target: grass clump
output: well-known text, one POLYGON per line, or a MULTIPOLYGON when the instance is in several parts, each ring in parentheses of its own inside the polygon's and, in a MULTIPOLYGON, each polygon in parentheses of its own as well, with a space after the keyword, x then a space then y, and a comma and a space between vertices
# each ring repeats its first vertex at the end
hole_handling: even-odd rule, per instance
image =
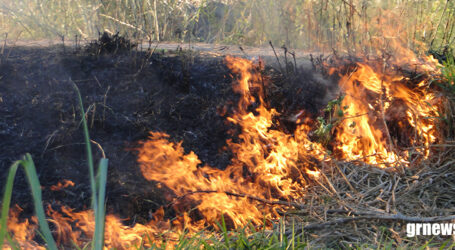
MULTIPOLYGON (((18 248, 7 232, 7 223, 12 194, 14 179, 20 165, 24 168, 30 187, 33 199, 36 216, 37 216, 41 232, 40 232, 47 245, 47 248, 53 250, 58 248, 53 237, 51 231, 47 222, 43 206, 41 187, 34 163, 30 154, 26 154, 23 159, 15 162, 10 168, 5 187, 4 195, 2 201, 2 208, 0 222, 0 249, 2 249, 6 237, 11 247, 15 249, 18 248)), ((73 84, 77 93, 82 117, 82 122, 86 147, 87 156, 92 194, 91 202, 95 217, 95 231, 92 242, 92 248, 98 250, 103 249, 104 245, 105 202, 108 163, 108 159, 101 158, 96 176, 94 169, 93 158, 87 124, 81 96, 79 90, 75 84, 73 84)))
MULTIPOLYGON (((9 235, 7 236, 7 222, 9 210, 12 194, 14 179, 18 170, 19 166, 23 167, 27 177, 30 187, 33 198, 35 212, 38 218, 40 229, 48 248, 52 250, 57 249, 56 243, 53 238, 48 224, 46 220, 45 213, 43 208, 41 187, 39 181, 36 171, 34 163, 30 154, 26 154, 23 159, 15 162, 10 168, 5 187, 5 192, 2 201, 2 210, 0 222, 0 249, 2 249, 5 237, 6 235, 9 240, 10 239, 9 235)), ((11 244, 12 243, 10 240, 10 246, 15 246, 15 244, 11 244)))

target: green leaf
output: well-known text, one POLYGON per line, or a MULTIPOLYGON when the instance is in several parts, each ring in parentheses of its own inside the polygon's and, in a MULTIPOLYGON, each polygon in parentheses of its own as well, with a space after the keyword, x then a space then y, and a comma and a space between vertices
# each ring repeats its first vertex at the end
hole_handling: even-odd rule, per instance
POLYGON ((17 161, 11 166, 7 179, 4 196, 2 202, 2 216, 0 220, 0 249, 2 249, 3 244, 7 229, 6 225, 9 211, 14 180, 17 170, 19 166, 23 166, 26 173, 27 179, 29 183, 32 194, 34 205, 36 215, 38 219, 40 229, 42 233, 47 244, 47 248, 53 250, 58 249, 54 240, 48 224, 46 220, 45 214, 43 206, 42 197, 41 187, 31 155, 27 153, 23 160, 17 161))
POLYGON ((105 208, 104 204, 105 200, 106 185, 107 179, 108 159, 102 158, 99 164, 97 179, 98 187, 98 200, 97 211, 95 211, 95 234, 94 232, 95 249, 103 249, 104 243, 104 236, 105 214, 105 208))
POLYGON ((11 200, 13 184, 16 173, 18 168, 21 163, 21 161, 16 161, 10 168, 5 187, 5 190, 2 202, 2 211, 0 221, 0 249, 3 249, 3 244, 5 237, 7 233, 7 222, 10 204, 11 200))

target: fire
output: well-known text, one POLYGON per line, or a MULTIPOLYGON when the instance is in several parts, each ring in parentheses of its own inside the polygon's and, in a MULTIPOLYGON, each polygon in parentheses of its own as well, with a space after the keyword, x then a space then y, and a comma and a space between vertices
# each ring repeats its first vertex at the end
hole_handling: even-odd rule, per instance
MULTIPOLYGON (((379 64, 357 63, 355 69, 340 77, 339 86, 344 95, 341 104, 343 115, 332 131, 333 136, 331 145, 336 153, 331 156, 326 148, 310 136, 315 129, 303 111, 295 115, 296 129, 291 133, 285 133, 278 127, 280 112, 266 105, 264 93, 268 81, 260 75, 261 65, 242 58, 226 57, 225 61, 230 70, 239 78, 234 81, 233 90, 241 96, 236 109, 227 120, 240 128, 237 140, 229 139, 226 144, 233 155, 231 164, 223 170, 203 164, 194 152, 185 153, 181 143, 171 142, 168 134, 161 132, 151 132, 148 140, 142 142, 138 149, 138 160, 142 174, 148 180, 156 182, 165 194, 168 203, 155 212, 151 221, 143 225, 138 223, 133 226, 125 226, 120 218, 113 215, 106 215, 105 244, 107 248, 126 249, 142 245, 148 247, 162 243, 162 236, 168 240, 177 240, 183 232, 194 233, 207 228, 219 230, 219 222, 224 220, 229 229, 242 227, 250 223, 261 227, 266 219, 266 226, 270 226, 272 221, 279 218, 278 211, 283 208, 283 201, 300 202, 310 181, 321 176, 318 167, 320 163, 331 161, 332 156, 342 160, 355 160, 382 167, 407 164, 409 160, 406 156, 409 152, 400 148, 404 145, 419 146, 415 149, 424 157, 428 157, 430 144, 437 141, 436 119, 439 99, 429 88, 426 79, 417 85, 411 85, 409 79, 395 72, 387 71, 379 64), (165 218, 165 211, 171 210, 176 217, 171 220, 165 218), (401 132, 409 138, 405 142, 396 139, 401 132)), ((64 206, 57 210, 49 206, 47 211, 57 243, 61 246, 71 246, 72 242, 80 247, 89 243, 95 227, 92 211, 76 211, 64 206)), ((13 213, 7 227, 24 249, 37 246, 34 242, 36 223, 18 221, 18 213, 13 213)), ((70 180, 51 187, 54 191, 74 184, 70 180)), ((420 64, 430 68, 432 62, 420 64)))
MULTIPOLYGON (((418 55, 413 51, 424 51, 422 43, 407 40, 413 35, 407 33, 407 27, 400 27, 401 13, 379 10, 379 14, 363 25, 362 42, 357 42, 354 36, 350 35, 337 46, 347 48, 346 53, 364 59, 346 70, 353 63, 340 60, 328 72, 338 73, 340 78, 338 84, 343 97, 338 109, 331 111, 340 113, 323 144, 313 137, 315 127, 303 110, 290 118, 297 125, 293 132, 285 132, 280 129, 279 111, 267 106, 265 93, 268 82, 260 73, 263 64, 242 58, 226 57, 224 61, 236 78, 233 83, 233 90, 240 96, 234 111, 226 120, 240 129, 235 138, 227 140, 227 148, 233 155, 230 165, 223 169, 204 165, 194 152, 185 153, 182 142, 172 142, 169 135, 163 132, 151 132, 148 140, 143 141, 138 149, 138 162, 144 178, 153 182, 164 191, 167 204, 154 212, 147 224, 124 225, 123 220, 109 213, 105 221, 105 248, 127 249, 139 246, 151 247, 155 244, 159 245, 166 241, 177 241, 182 233, 193 234, 203 229, 220 230, 218 223, 224 220, 228 229, 241 228, 249 223, 253 225, 270 227, 272 221, 277 219, 285 201, 301 202, 311 181, 324 175, 317 168, 323 163, 333 159, 358 162, 381 167, 406 166, 416 158, 421 159, 429 157, 431 144, 439 140, 437 119, 440 109, 441 98, 429 86, 429 77, 419 77, 418 84, 407 76, 404 71, 426 74, 440 74, 440 65, 432 56, 418 55), (170 214, 176 217, 169 219, 170 214)), ((62 247, 88 246, 95 229, 93 211, 79 211, 63 206, 58 209, 48 206, 47 213, 57 244, 62 247)), ((21 208, 17 207, 11 211, 8 223, 8 230, 20 247, 26 249, 45 249, 35 242, 37 226, 36 218, 19 220, 21 208)), ((49 188, 54 192, 73 185, 73 181, 65 180, 49 188)))
MULTIPOLYGON (((308 137, 309 127, 302 124, 292 136, 274 128, 273 117, 280 114, 274 109, 265 108, 262 92, 265 83, 257 70, 259 66, 248 60, 240 58, 227 57, 226 62, 231 71, 240 75, 240 79, 236 83, 232 89, 241 95, 236 112, 227 120, 242 127, 238 143, 228 139, 227 143, 234 155, 232 164, 224 170, 217 169, 209 166, 200 166, 201 162, 193 152, 185 155, 180 143, 172 143, 167 140, 168 134, 152 132, 149 140, 144 142, 139 151, 139 161, 143 175, 146 179, 156 181, 163 184, 174 192, 175 197, 185 197, 185 204, 193 204, 195 210, 203 217, 187 215, 190 223, 196 231, 208 226, 217 227, 216 222, 221 220, 221 214, 229 221, 231 227, 237 228, 246 225, 249 221, 259 226, 265 218, 272 219, 278 217, 271 207, 256 202, 260 199, 272 201, 296 199, 304 195, 304 191, 307 184, 302 176, 307 175, 307 169, 312 158, 322 161, 325 155, 322 145, 310 141, 308 137), (255 110, 249 111, 253 104, 259 105, 255 110)), ((183 214, 190 208, 183 206, 177 201, 173 206, 176 211, 183 214)), ((312 170, 310 176, 317 176, 318 170, 312 170)))
MULTIPOLYGON (((242 177, 235 179, 231 178, 229 170, 224 171, 212 168, 208 166, 198 167, 201 162, 193 152, 185 155, 180 144, 176 144, 172 143, 167 140, 168 135, 161 133, 152 133, 150 139, 144 143, 139 155, 139 160, 144 177, 149 180, 155 180, 164 184, 174 192, 177 197, 183 197, 186 204, 193 203, 206 220, 205 224, 215 225, 217 221, 221 221, 219 216, 225 213, 225 217, 232 218, 234 225, 245 225, 250 219, 257 220, 254 222, 259 222, 262 218, 262 214, 259 209, 255 206, 250 205, 247 198, 230 197, 226 192, 236 193, 237 194, 242 193, 243 189, 253 188, 242 177)), ((179 199, 174 207, 179 213, 185 213, 188 207, 179 207, 179 199)), ((201 222, 195 221, 191 221, 190 225, 201 224, 201 222)))
POLYGON ((427 84, 425 80, 416 86, 409 86, 409 79, 403 76, 385 73, 381 73, 376 67, 363 63, 357 63, 357 69, 351 74, 342 76, 339 85, 345 96, 342 103, 345 119, 337 126, 336 141, 338 150, 342 152, 342 158, 348 160, 360 160, 369 164, 381 166, 389 166, 408 163, 406 156, 408 152, 404 150, 399 151, 399 143, 391 137, 388 123, 389 119, 398 126, 398 133, 405 131, 413 131, 414 133, 405 135, 409 138, 408 146, 425 146, 418 149, 426 158, 429 154, 429 145, 437 140, 437 132, 436 125, 439 108, 440 99, 427 88, 427 84))
MULTIPOLYGON (((373 36, 368 42, 360 43, 354 49, 358 58, 363 58, 363 62, 356 62, 354 70, 349 70, 340 74, 339 86, 344 96, 342 103, 344 117, 335 129, 335 138, 334 149, 339 152, 338 157, 345 160, 358 161, 381 167, 391 167, 399 165, 407 165, 409 161, 409 151, 401 148, 415 147, 417 152, 425 158, 429 156, 429 145, 437 141, 438 135, 436 125, 441 99, 435 92, 428 87, 430 78, 425 76, 419 84, 415 84, 416 80, 405 76, 412 72, 416 75, 440 75, 440 65, 435 58, 417 53, 416 51, 427 51, 424 44, 416 40, 409 41, 406 27, 400 26, 400 14, 393 10, 380 10, 374 18, 375 22, 365 26, 365 31, 378 32, 383 36, 373 36)), ((339 71, 341 67, 331 68, 331 73, 339 71)))
MULTIPOLYGON (((168 222, 162 221, 162 211, 155 212, 156 218, 150 221, 146 226, 138 223, 132 227, 125 226, 120 219, 113 215, 107 215, 105 219, 105 245, 107 249, 127 249, 142 245, 150 247, 151 242, 145 239, 153 240, 158 232, 157 226, 160 226, 160 230, 164 230, 169 227, 168 222)), ((58 245, 65 245, 73 243, 79 246, 87 245, 95 231, 95 225, 92 211, 88 211, 74 212, 71 208, 61 207, 61 212, 55 211, 49 205, 47 212, 52 219, 49 220, 55 227, 54 235, 56 236, 56 241, 58 245)))
POLYGON ((46 248, 39 246, 36 242, 32 241, 35 236, 35 232, 38 227, 36 222, 38 221, 35 217, 31 217, 31 219, 24 219, 22 222, 19 218, 20 213, 22 212, 22 208, 17 205, 11 209, 9 214, 9 218, 7 222, 7 227, 10 234, 15 241, 16 246, 12 247, 7 244, 10 242, 5 241, 4 249, 15 249, 19 247, 23 249, 44 249, 46 248))
MULTIPOLYGON (((167 194, 168 204, 155 212, 151 221, 147 225, 137 224, 133 227, 124 226, 121 220, 113 215, 106 215, 105 247, 124 249, 143 244, 149 247, 153 242, 159 243, 162 232, 167 231, 166 239, 178 239, 178 235, 185 231, 191 234, 206 228, 220 229, 219 224, 223 219, 229 229, 242 227, 250 223, 261 226, 266 218, 266 226, 271 226, 270 221, 279 218, 277 211, 281 206, 280 201, 298 201, 304 194, 309 179, 318 178, 319 174, 315 162, 328 160, 324 149, 319 143, 313 142, 308 137, 311 127, 305 124, 299 125, 293 134, 287 134, 276 128, 273 118, 280 115, 275 109, 267 108, 264 102, 263 89, 266 83, 259 73, 259 64, 240 58, 227 57, 226 62, 232 72, 239 75, 239 79, 234 83, 233 90, 240 94, 240 99, 235 113, 229 117, 228 121, 239 126, 241 131, 236 142, 228 139, 227 144, 234 155, 231 165, 223 170, 202 164, 194 152, 185 153, 181 143, 170 142, 167 134, 159 132, 151 132, 149 140, 144 141, 138 151, 138 160, 143 176, 148 180, 153 180, 169 190, 167 194), (176 218, 171 221, 164 219, 164 208, 174 210, 176 218), (140 242, 147 238, 151 242, 140 242)), ((80 246, 87 244, 95 228, 92 211, 77 212, 63 206, 58 211, 49 206, 47 212, 54 229, 54 234, 59 245, 67 245, 73 242, 80 246)), ((61 183, 53 188, 57 190, 66 184, 61 183)))
MULTIPOLYGON (((228 121, 242 128, 237 141, 228 140, 227 145, 233 154, 232 163, 224 171, 206 165, 201 167, 201 162, 193 152, 185 155, 180 143, 174 143, 167 141, 169 136, 163 133, 152 132, 149 140, 144 142, 139 152, 139 160, 142 172, 146 179, 156 181, 163 184, 174 193, 169 198, 172 202, 174 210, 183 215, 184 226, 195 231, 208 227, 217 227, 216 222, 221 220, 222 215, 227 218, 231 227, 236 228, 243 226, 249 221, 257 224, 264 218, 275 219, 277 216, 273 206, 263 206, 258 200, 276 201, 285 200, 297 201, 305 195, 306 182, 304 176, 317 179, 321 173, 317 170, 317 162, 330 161, 327 151, 320 143, 310 140, 309 135, 313 128, 306 124, 299 124, 293 134, 287 134, 277 128, 274 118, 280 115, 275 109, 266 107, 263 91, 267 83, 260 75, 258 65, 246 59, 227 57, 226 62, 231 71, 240 76, 232 89, 241 95, 237 108, 228 121), (192 215, 185 211, 194 211, 192 215)), ((408 163, 406 156, 409 152, 400 148, 402 142, 394 140, 390 133, 412 132, 406 144, 417 146, 415 150, 425 157, 429 156, 429 145, 437 140, 436 118, 439 108, 439 98, 428 88, 425 80, 413 87, 409 79, 396 73, 381 72, 379 67, 359 62, 355 71, 341 77, 339 85, 345 96, 341 104, 344 117, 335 129, 334 146, 339 153, 337 157, 342 160, 355 160, 382 167, 408 163), (391 132, 389 121, 397 123, 397 127, 391 132)), ((431 62, 420 64, 430 68, 431 62)), ((303 112, 299 117, 305 117, 303 112)))

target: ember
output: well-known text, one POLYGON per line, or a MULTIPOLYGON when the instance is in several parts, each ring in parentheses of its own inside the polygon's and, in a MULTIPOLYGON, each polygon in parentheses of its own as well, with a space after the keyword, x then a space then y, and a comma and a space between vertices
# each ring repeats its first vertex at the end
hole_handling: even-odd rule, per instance
POLYGON ((57 184, 50 187, 51 190, 54 191, 58 191, 64 188, 66 188, 70 186, 74 186, 76 184, 70 180, 63 180, 63 184, 62 182, 60 182, 57 184))

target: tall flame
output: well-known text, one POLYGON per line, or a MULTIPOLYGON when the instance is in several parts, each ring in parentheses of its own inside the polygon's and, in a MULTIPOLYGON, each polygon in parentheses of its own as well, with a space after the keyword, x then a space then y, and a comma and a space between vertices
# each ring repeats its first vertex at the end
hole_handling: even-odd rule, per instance
MULTIPOLYGON (((302 124, 292 136, 274 128, 273 117, 279 115, 275 109, 267 109, 264 105, 262 90, 264 82, 257 70, 259 66, 248 60, 240 58, 227 57, 226 62, 231 71, 241 76, 234 86, 234 90, 241 95, 236 112, 227 120, 240 126, 241 130, 238 143, 228 139, 227 143, 234 155, 232 162, 224 171, 208 166, 198 166, 202 163, 193 152, 185 155, 180 143, 176 144, 168 141, 165 133, 151 133, 150 140, 143 143, 143 147, 139 151, 139 161, 143 175, 146 179, 160 182, 172 190, 177 197, 186 196, 202 216, 202 218, 193 216, 189 219, 198 230, 203 226, 216 226, 216 221, 220 221, 222 215, 228 218, 233 227, 243 226, 250 221, 255 224, 260 224, 265 217, 271 219, 277 216, 270 207, 259 207, 253 198, 274 201, 282 199, 297 199, 303 195, 306 183, 302 176, 306 174, 307 166, 310 156, 321 160, 325 159, 322 146, 309 140, 307 134, 310 128, 302 124), (248 111, 252 104, 259 105, 254 111, 248 111)), ((173 208, 182 213, 186 210, 179 207, 175 204, 173 208)), ((317 176, 318 171, 312 171, 313 176, 317 176)))

